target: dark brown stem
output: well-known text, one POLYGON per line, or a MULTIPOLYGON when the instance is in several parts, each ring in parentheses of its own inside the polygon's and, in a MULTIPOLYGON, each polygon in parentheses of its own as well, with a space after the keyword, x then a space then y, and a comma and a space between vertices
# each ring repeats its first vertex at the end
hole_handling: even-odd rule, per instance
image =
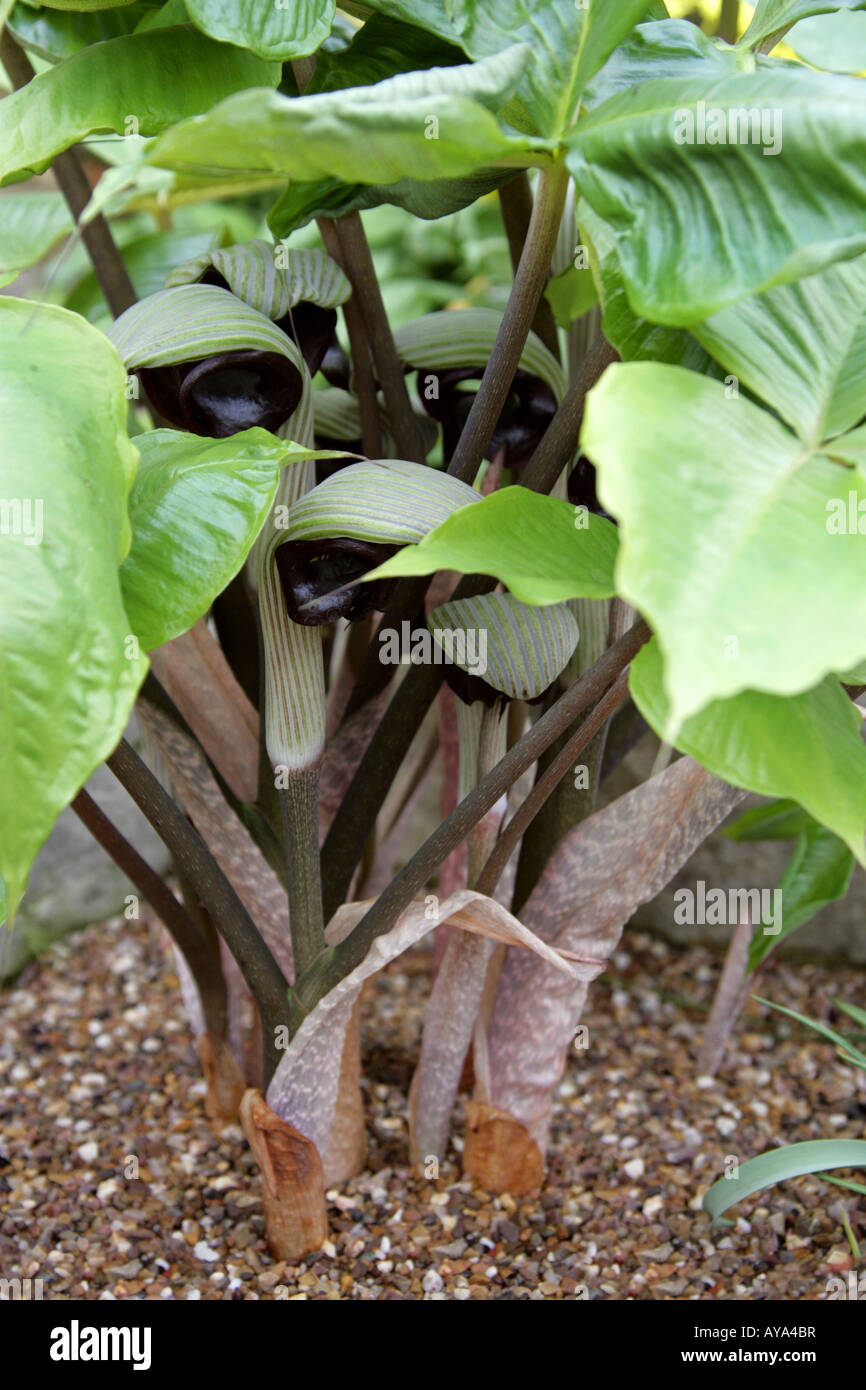
POLYGON ((226 987, 219 958, 185 909, 161 878, 115 826, 85 789, 81 789, 71 803, 72 809, 91 834, 157 913, 189 966, 200 995, 207 1028, 216 1038, 225 1036, 227 1017, 226 987))
MULTIPOLYGON (((126 267, 115 244, 107 221, 100 213, 80 229, 82 237, 104 296, 112 313, 117 316, 136 302, 137 297, 126 267)), ((79 159, 72 148, 55 156, 52 166, 58 185, 76 222, 90 199, 91 189, 79 159)), ((20 90, 36 75, 27 55, 6 30, 0 31, 0 59, 15 88, 20 90)))
POLYGON ((289 1022, 289 990, 287 981, 249 914, 198 833, 138 755, 124 739, 105 763, 127 791, 173 854, 180 870, 192 885, 233 954, 259 1008, 262 1027, 263 1075, 269 1080, 279 1061, 275 1028, 289 1022))
POLYGON ((506 866, 524 833, 549 797, 572 767, 575 760, 604 726, 607 720, 624 701, 628 693, 628 668, 625 668, 564 747, 536 781, 528 796, 502 831, 478 878, 476 886, 478 891, 489 896, 493 893, 506 866))
MULTIPOLYGON (((529 230, 533 206, 533 199, 528 173, 524 170, 499 188, 500 206, 511 257, 513 270, 517 271, 529 230)), ((541 340, 557 361, 561 361, 557 329, 552 309, 546 298, 542 294, 532 325, 532 330, 541 340)))
POLYGON ((520 480, 521 485, 540 492, 549 492, 576 452, 579 442, 587 395, 608 367, 619 360, 619 355, 604 337, 599 337, 583 362, 579 375, 567 392, 535 452, 523 472, 520 480))
POLYGON ((353 290, 363 322, 378 377, 381 384, 396 445, 401 457, 411 461, 423 462, 425 458, 421 433, 410 402, 403 366, 399 359, 381 293, 370 249, 359 213, 351 213, 336 221, 340 250, 340 263, 352 284, 353 290))
POLYGON ((473 483, 512 385, 547 279, 564 205, 569 175, 563 163, 541 170, 529 229, 509 299, 495 343, 464 428, 448 469, 449 473, 469 483, 473 483))
POLYGON ((598 701, 650 637, 649 627, 641 619, 587 671, 494 767, 424 843, 347 938, 297 984, 296 991, 306 1009, 312 1008, 324 994, 363 961, 373 941, 389 929, 449 854, 494 805, 582 711, 598 701))
MULTIPOLYGON (((367 458, 380 458, 382 453, 381 431, 375 380, 371 361, 369 344, 362 314, 355 293, 342 306, 350 347, 354 377, 355 392, 359 401, 362 435, 362 446, 367 458)), ((332 260, 342 265, 343 257, 336 221, 321 216, 316 222, 325 247, 332 260)))

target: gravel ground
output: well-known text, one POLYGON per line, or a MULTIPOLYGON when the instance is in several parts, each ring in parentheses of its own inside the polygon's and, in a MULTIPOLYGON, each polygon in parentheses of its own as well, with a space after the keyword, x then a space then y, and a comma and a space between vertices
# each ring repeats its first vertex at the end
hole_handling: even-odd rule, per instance
MULTIPOLYGON (((697 1078, 694 1058, 721 962, 702 947, 681 951, 634 933, 590 995, 588 1049, 575 1052, 559 1094, 546 1189, 536 1198, 493 1197, 459 1178, 458 1158, 434 1180, 407 1168, 406 1098, 429 979, 430 956, 422 950, 402 958, 377 980, 368 997, 364 1049, 369 1132, 368 1171, 328 1197, 332 1231, 325 1249, 296 1266, 273 1262, 265 1242, 258 1173, 236 1125, 214 1135, 204 1115, 202 1084, 169 953, 155 923, 116 920, 87 929, 34 964, 0 1000, 0 1276, 42 1279, 44 1299, 546 1299, 730 1300, 827 1298, 827 1279, 854 1266, 844 1231, 829 1209, 843 1197, 855 1232, 866 1244, 866 1200, 806 1177, 743 1202, 736 1226, 712 1234, 699 1200, 732 1153, 743 1160, 781 1142, 865 1135, 866 1076, 838 1062, 832 1047, 751 1003, 717 1079, 697 1078)), ((769 961, 758 991, 818 1018, 831 1018, 834 996, 862 1003, 862 976, 856 971, 769 961)))

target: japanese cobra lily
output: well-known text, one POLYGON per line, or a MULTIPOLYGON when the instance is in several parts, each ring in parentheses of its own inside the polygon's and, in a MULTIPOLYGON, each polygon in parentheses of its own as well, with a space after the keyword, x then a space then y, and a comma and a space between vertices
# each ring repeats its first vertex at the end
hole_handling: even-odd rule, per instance
POLYGON ((250 242, 208 251, 174 269, 166 281, 168 288, 196 282, 226 289, 274 321, 299 348, 311 377, 320 369, 333 386, 345 388, 349 386, 349 362, 336 336, 337 306, 349 298, 350 284, 338 266, 321 250, 291 251, 283 245, 270 246, 259 238, 250 242))
POLYGON ((450 476, 409 461, 387 459, 349 464, 292 505, 283 540, 275 554, 287 608, 296 623, 318 627, 343 617, 354 621, 384 604, 392 582, 361 584, 363 577, 402 546, 419 540, 459 508, 480 500, 477 491, 450 476))
MULTIPOLYGON (((418 395, 427 413, 442 426, 444 455, 447 462, 456 446, 475 398, 472 386, 477 386, 487 365, 502 318, 496 310, 476 308, 433 313, 395 330, 396 348, 407 369, 418 370, 418 395)), ((504 450, 504 467, 519 470, 529 459, 549 425, 567 386, 560 365, 536 335, 530 333, 510 392, 485 454, 491 460, 504 450)))

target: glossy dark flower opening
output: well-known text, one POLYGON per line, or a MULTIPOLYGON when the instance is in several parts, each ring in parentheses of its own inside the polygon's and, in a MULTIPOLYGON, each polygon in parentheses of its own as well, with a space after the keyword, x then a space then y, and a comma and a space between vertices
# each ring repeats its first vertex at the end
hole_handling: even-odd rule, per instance
POLYGON ((567 487, 568 499, 573 505, 586 507, 589 512, 603 517, 615 523, 614 518, 602 508, 597 495, 596 484, 597 476, 595 468, 587 457, 582 454, 569 477, 567 487))
POLYGON ((259 426, 275 432, 293 414, 301 398, 303 383, 299 370, 283 354, 254 350, 241 350, 217 354, 198 361, 139 370, 141 384, 152 404, 171 425, 205 437, 224 438, 251 427, 259 426))
POLYGON ((395 581, 385 580, 368 584, 352 583, 394 554, 399 547, 372 543, 350 538, 337 537, 318 541, 287 541, 276 550, 276 561, 289 615, 295 623, 307 626, 318 626, 331 623, 342 617, 355 622, 376 609, 384 608, 395 581))
MULTIPOLYGON (((519 369, 498 421, 485 456, 492 461, 504 447, 506 468, 519 469, 527 463, 547 429, 556 411, 557 403, 553 392, 542 380, 519 369)), ((419 373, 419 397, 427 413, 443 425, 443 448, 446 461, 452 456, 464 427, 475 398, 475 391, 460 389, 464 382, 479 383, 483 375, 483 367, 447 369, 437 373, 439 399, 427 400, 424 388, 425 373, 419 373)))

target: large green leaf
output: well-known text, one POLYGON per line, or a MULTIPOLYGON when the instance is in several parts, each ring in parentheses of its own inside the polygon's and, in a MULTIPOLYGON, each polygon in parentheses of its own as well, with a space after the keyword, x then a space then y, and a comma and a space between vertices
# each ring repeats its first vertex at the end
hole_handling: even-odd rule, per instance
POLYGON ((286 190, 268 214, 268 226, 275 236, 284 237, 319 216, 338 218, 354 212, 389 204, 405 209, 417 217, 428 220, 443 217, 460 210, 515 176, 512 169, 485 170, 463 178, 422 180, 402 179, 390 184, 367 185, 330 179, 307 182, 290 181, 286 190))
POLYGON ((569 503, 511 486, 495 492, 476 505, 459 510, 417 544, 403 549, 366 578, 405 575, 427 575, 443 568, 490 575, 502 581, 524 603, 548 605, 574 597, 609 598, 614 594, 613 569, 617 546, 617 529, 602 517, 578 512, 569 503))
POLYGON ((787 798, 775 800, 747 810, 735 822, 724 827, 723 832, 727 837, 739 842, 753 842, 757 841, 798 838, 813 819, 793 800, 787 798))
POLYGON ((15 40, 30 52, 53 63, 69 57, 88 45, 131 33, 144 17, 155 12, 156 4, 136 2, 124 4, 115 8, 87 10, 82 5, 70 10, 34 6, 19 1, 12 10, 6 26, 15 40))
POLYGON ((79 11, 88 12, 128 6, 133 0, 45 0, 47 7, 61 11, 79 11))
POLYGON ((370 85, 297 98, 261 91, 238 92, 204 115, 180 122, 157 139, 149 154, 149 162, 168 168, 201 172, 278 172, 304 182, 337 178, 348 183, 387 184, 403 178, 430 179, 469 175, 486 166, 518 167, 545 159, 546 142, 505 134, 494 116, 516 85, 530 55, 523 44, 483 62, 402 74, 370 85))
POLYGON ((808 690, 829 672, 846 670, 866 655, 866 589, 863 584, 863 541, 855 529, 839 535, 838 510, 851 514, 850 499, 866 501, 866 477, 829 459, 820 447, 805 445, 768 412, 721 384, 676 367, 647 362, 611 366, 588 399, 581 444, 599 470, 599 494, 605 508, 621 523, 621 544, 617 573, 618 592, 641 610, 658 636, 665 659, 665 681, 671 703, 669 737, 680 722, 712 700, 748 689, 784 694, 808 690))
POLYGON ((758 923, 750 945, 748 965, 754 971, 778 945, 814 917, 821 909, 845 896, 849 888, 855 860, 850 850, 834 833, 812 821, 801 834, 778 886, 781 895, 782 913, 781 931, 776 935, 765 933, 758 923))
POLYGON ((822 74, 793 65, 775 64, 708 83, 704 78, 652 80, 610 99, 581 120, 569 139, 568 165, 583 196, 616 233, 618 254, 633 311, 652 321, 687 327, 749 294, 811 274, 833 262, 866 251, 866 138, 862 116, 866 89, 860 79, 822 74), (706 136, 733 135, 733 142, 705 144, 706 136))
MULTIPOLYGON (((675 746, 727 783, 767 796, 791 798, 844 841, 862 864, 866 862, 866 748, 860 736, 860 716, 838 682, 831 676, 810 691, 785 698, 749 690, 730 699, 716 701, 684 723, 675 738, 675 746)), ((655 731, 664 738, 671 717, 662 681, 662 657, 656 638, 637 655, 631 667, 630 686, 636 705, 655 731)))
POLYGON ((866 415, 866 256, 833 266, 816 275, 751 298, 721 312, 693 329, 695 335, 716 360, 761 398, 769 403, 806 443, 819 443, 850 429, 866 415))
MULTIPOLYGON (((182 232, 167 231, 151 234, 137 239, 123 248, 123 258, 138 298, 144 298, 162 289, 168 273, 180 262, 217 246, 219 233, 215 231, 190 234, 182 232)), ((66 307, 92 320, 108 312, 95 272, 91 271, 80 280, 66 298, 66 307)))
POLYGON ((375 13, 355 34, 350 44, 336 53, 323 52, 317 56, 316 71, 306 91, 306 95, 373 84, 399 74, 437 66, 447 66, 465 62, 465 55, 456 44, 438 38, 411 23, 375 13))
POLYGON ((523 128, 559 141, 573 123, 584 87, 630 30, 647 12, 647 0, 595 0, 589 5, 574 4, 574 0, 445 0, 446 8, 463 47, 474 59, 486 58, 513 43, 528 43, 532 50, 532 60, 517 93, 512 119, 523 128))
POLYGON ((46 191, 36 192, 10 193, 4 196, 2 214, 0 221, 0 282, 5 283, 14 278, 19 271, 36 263, 64 236, 72 230, 73 220, 62 193, 46 191))
POLYGON ((827 1140, 823 1141, 811 1141, 779 1147, 739 1165, 738 1177, 730 1178, 726 1177, 714 1184, 704 1196, 703 1206, 716 1223, 729 1207, 760 1190, 795 1177, 814 1173, 819 1174, 829 1168, 866 1168, 866 1141, 850 1140, 827 1140))
POLYGON ((457 42, 457 37, 447 11, 445 0, 369 0, 368 8, 395 19, 406 21, 448 42, 457 42))
POLYGON ((767 40, 780 38, 785 30, 804 18, 844 9, 856 10, 866 8, 866 0, 759 0, 752 20, 740 42, 741 46, 765 44, 767 40))
POLYGON ((653 323, 636 315, 630 304, 617 252, 616 236, 612 228, 593 212, 584 199, 580 201, 578 216, 582 238, 588 243, 590 267, 575 273, 584 276, 592 275, 599 286, 603 307, 602 327, 606 338, 617 350, 623 361, 648 359, 678 365, 703 374, 718 374, 711 358, 692 333, 684 329, 653 323))
POLYGON ((133 543, 120 571, 123 598, 131 629, 148 652, 190 628, 208 609, 213 601, 241 567, 274 501, 281 467, 317 456, 314 452, 286 442, 263 429, 252 428, 222 440, 212 440, 165 429, 139 435, 140 466, 128 501, 133 543))
POLYGON ((786 36, 786 43, 802 58, 813 66, 830 71, 854 74, 866 71, 866 11, 841 10, 835 13, 801 20, 786 36))
POLYGON ((126 376, 118 355, 100 332, 66 310, 0 296, 0 671, 0 750, 0 869, 6 881, 10 914, 14 915, 33 859, 60 811, 119 740, 148 663, 129 642, 129 625, 121 598, 118 568, 130 545, 126 502, 138 454, 126 436, 126 376))
POLYGON ((279 5, 272 0, 265 4, 258 0, 186 0, 186 7, 191 19, 202 32, 217 40, 249 49, 263 59, 284 61, 315 52, 330 32, 335 12, 335 0, 283 0, 279 5))
POLYGON ((700 27, 684 19, 666 19, 661 22, 640 24, 613 53, 589 85, 584 96, 584 105, 590 110, 618 93, 628 91, 640 83, 664 77, 698 77, 708 82, 725 74, 754 68, 755 60, 751 54, 747 54, 703 33, 700 27))
POLYGON ((25 87, 5 98, 0 107, 0 184, 45 169, 55 155, 91 132, 111 130, 121 135, 131 133, 130 117, 137 121, 136 133, 152 136, 184 118, 206 110, 231 93, 254 86, 258 90, 279 80, 279 65, 265 63, 246 51, 217 43, 188 26, 133 34, 90 46, 32 79, 25 87))

